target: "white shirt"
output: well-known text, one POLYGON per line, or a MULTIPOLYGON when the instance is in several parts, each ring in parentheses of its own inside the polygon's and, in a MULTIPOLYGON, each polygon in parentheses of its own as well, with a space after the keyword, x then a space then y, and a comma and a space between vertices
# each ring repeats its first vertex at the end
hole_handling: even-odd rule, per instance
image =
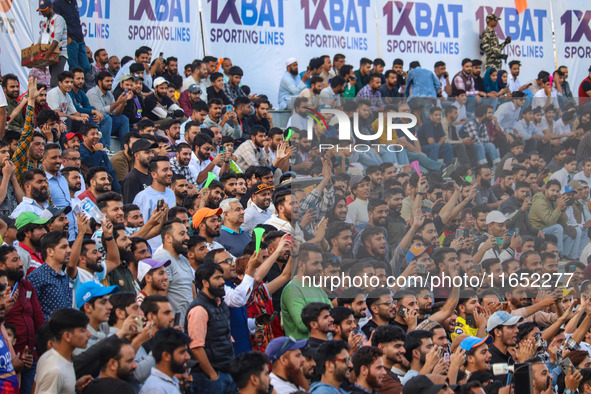
POLYGON ((146 381, 142 387, 139 393, 142 394, 180 394, 179 385, 179 380, 175 377, 170 377, 162 372, 156 368, 151 368, 151 375, 146 381))
POLYGON ((561 185, 561 189, 564 189, 564 187, 568 185, 568 183, 570 180, 569 174, 565 168, 563 166, 563 168, 553 173, 551 177, 550 178, 551 180, 554 179, 559 181, 561 185))
POLYGON ((304 236, 302 231, 298 224, 296 224, 296 228, 293 227, 291 223, 278 217, 276 214, 273 214, 264 224, 272 225, 278 229, 278 230, 283 231, 289 234, 293 234, 293 235, 298 242, 305 242, 304 236))
POLYGON ((299 391, 306 391, 306 390, 298 386, 279 377, 273 373, 269 375, 270 377, 270 382, 273 387, 277 393, 286 394, 293 393, 299 391))
POLYGON ((457 103, 457 101, 452 104, 452 105, 456 107, 458 110, 458 117, 456 121, 460 122, 465 119, 467 119, 467 113, 466 106, 465 104, 461 105, 457 103))
POLYGON ((573 178, 573 180, 583 181, 587 182, 587 185, 591 187, 591 175, 590 177, 586 177, 583 171, 579 171, 573 178))
MULTIPOLYGON (((192 178, 197 180, 197 177, 211 162, 210 158, 204 161, 200 161, 197 157, 193 151, 191 154, 191 159, 188 165, 192 178)), ((221 168, 217 165, 210 171, 215 174, 219 177, 221 168)))
POLYGON ((446 79, 443 74, 440 78, 439 76, 439 80, 441 84, 441 94, 443 98, 447 98, 448 96, 447 91, 446 93, 445 88, 447 85, 447 79, 446 79))
POLYGON ((497 118, 500 128, 505 131, 509 131, 515 129, 515 124, 519 121, 521 112, 521 107, 516 108, 514 102, 508 102, 499 106, 494 116, 497 118))
POLYGON ((35 382, 36 381, 35 394, 55 393, 64 394, 75 394, 76 378, 73 363, 63 357, 54 349, 49 349, 38 360, 35 382))
MULTIPOLYGON (((47 92, 47 103, 50 108, 55 111, 59 111, 66 114, 71 115, 77 112, 71 97, 67 94, 65 94, 61 91, 59 87, 55 87, 47 92)), ((65 121, 66 117, 63 117, 61 119, 65 121)))
MULTIPOLYGON (((534 98, 532 100, 532 109, 539 107, 543 107, 546 102, 547 96, 544 89, 540 89, 534 94, 534 98)), ((550 98, 551 96, 550 102, 554 107, 556 109, 560 108, 558 101, 558 95, 556 91, 552 89, 550 98)))
POLYGON ((508 86, 511 92, 518 91, 522 85, 518 78, 518 77, 514 79, 511 73, 508 79, 508 86))
POLYGON ((12 219, 17 219, 20 214, 24 212, 33 212, 39 216, 44 210, 44 209, 48 207, 48 202, 44 202, 42 207, 35 201, 32 199, 27 197, 23 197, 22 201, 15 209, 10 216, 12 219))
POLYGON ((1 90, 0 88, 0 108, 5 107, 7 107, 7 101, 2 88, 1 90))
MULTIPOLYGON (((565 125, 562 119, 558 119, 558 120, 554 122, 554 128, 553 133, 557 135, 565 135, 570 133, 571 131, 571 127, 569 123, 569 125, 565 125)), ((564 143, 567 139, 566 137, 559 140, 564 143)))
POLYGON ((340 107, 341 105, 341 98, 340 94, 336 94, 330 86, 327 87, 321 90, 320 94, 321 102, 322 104, 326 104, 330 101, 334 101, 334 103, 331 107, 340 107))

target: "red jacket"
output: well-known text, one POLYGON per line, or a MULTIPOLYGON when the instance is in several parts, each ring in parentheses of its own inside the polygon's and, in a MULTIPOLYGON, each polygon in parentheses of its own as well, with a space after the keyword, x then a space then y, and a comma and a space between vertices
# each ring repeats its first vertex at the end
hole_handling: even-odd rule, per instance
MULTIPOLYGON (((35 348, 35 334, 45 322, 44 315, 37 297, 37 294, 32 284, 25 279, 21 279, 18 283, 17 292, 18 290, 18 297, 14 305, 6 314, 5 320, 15 326, 17 334, 17 340, 14 346, 15 353, 23 353, 25 346, 28 346, 29 352, 35 348)), ((39 359, 35 351, 34 356, 35 360, 39 359)))

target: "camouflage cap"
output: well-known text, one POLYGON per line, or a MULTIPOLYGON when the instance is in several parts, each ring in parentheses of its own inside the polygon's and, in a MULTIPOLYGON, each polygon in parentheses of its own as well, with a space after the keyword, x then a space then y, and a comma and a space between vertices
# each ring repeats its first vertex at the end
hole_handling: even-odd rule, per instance
POLYGON ((494 14, 489 14, 488 16, 487 14, 486 20, 487 22, 492 21, 497 21, 502 19, 494 14))

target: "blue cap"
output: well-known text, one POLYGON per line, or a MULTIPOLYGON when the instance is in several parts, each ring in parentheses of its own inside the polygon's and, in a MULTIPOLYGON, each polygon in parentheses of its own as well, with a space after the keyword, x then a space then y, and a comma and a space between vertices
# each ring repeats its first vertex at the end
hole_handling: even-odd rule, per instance
POLYGON ((564 187, 564 189, 563 193, 566 194, 571 192, 575 192, 576 191, 572 186, 568 185, 564 187))
POLYGON ((406 255, 406 260, 407 266, 411 261, 420 256, 426 252, 429 254, 433 253, 433 249, 434 250, 432 246, 426 246, 428 247, 421 248, 417 248, 413 247, 409 248, 409 250, 406 255))
POLYGON ((80 309, 85 303, 91 299, 96 297, 100 297, 114 293, 119 292, 119 286, 110 286, 106 287, 100 284, 93 281, 89 281, 82 284, 76 291, 76 309, 80 309))
POLYGON ((284 354, 288 351, 300 349, 304 348, 307 344, 308 341, 305 339, 296 341, 293 337, 283 337, 275 338, 269 343, 265 351, 271 360, 271 362, 274 362, 280 358, 284 354))
POLYGON ((481 338, 473 336, 470 336, 466 338, 460 343, 459 347, 467 351, 469 351, 474 348, 486 343, 486 344, 490 344, 493 342, 493 338, 490 336, 484 337, 486 338, 481 338))

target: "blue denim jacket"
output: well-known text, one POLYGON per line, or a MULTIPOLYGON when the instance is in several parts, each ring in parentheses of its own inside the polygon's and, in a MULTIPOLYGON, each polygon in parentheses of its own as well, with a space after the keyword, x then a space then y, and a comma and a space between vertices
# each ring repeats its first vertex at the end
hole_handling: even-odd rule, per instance
POLYGON ((412 86, 412 90, 409 97, 437 97, 437 92, 441 86, 440 82, 433 72, 429 70, 417 67, 408 72, 408 77, 405 91, 409 92, 412 86))

